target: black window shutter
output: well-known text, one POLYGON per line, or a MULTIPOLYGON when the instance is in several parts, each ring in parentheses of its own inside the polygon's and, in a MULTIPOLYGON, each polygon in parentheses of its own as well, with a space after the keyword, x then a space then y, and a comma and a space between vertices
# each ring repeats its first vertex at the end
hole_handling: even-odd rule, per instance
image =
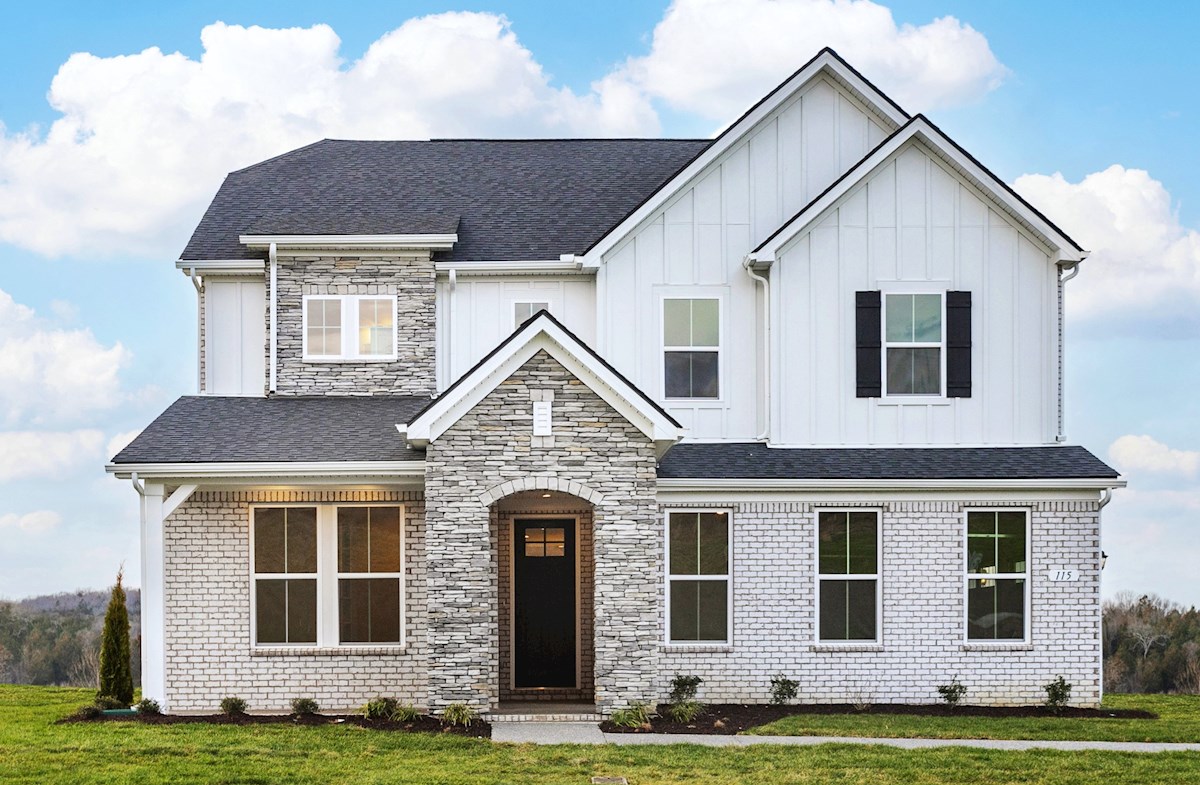
POLYGON ((971 300, 971 291, 947 291, 946 296, 947 332, 947 350, 946 367, 947 371, 946 392, 948 398, 970 398, 972 385, 971 300))
POLYGON ((881 291, 861 291, 856 293, 856 396, 860 398, 880 397, 882 393, 881 344, 882 335, 881 312, 881 291))

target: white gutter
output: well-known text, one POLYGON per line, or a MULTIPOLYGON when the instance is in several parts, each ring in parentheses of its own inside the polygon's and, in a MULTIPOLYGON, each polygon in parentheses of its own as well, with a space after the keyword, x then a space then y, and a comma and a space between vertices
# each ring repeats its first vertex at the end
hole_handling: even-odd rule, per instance
POLYGON ((239 242, 251 248, 265 248, 273 244, 295 248, 362 248, 444 250, 451 248, 458 240, 457 234, 452 233, 433 234, 330 235, 299 235, 291 234, 269 235, 239 235, 239 242))
MULTIPOLYGON (((1058 268, 1057 283, 1058 313, 1058 349, 1057 430, 1055 441, 1061 443, 1066 440, 1065 431, 1065 284, 1079 274, 1079 266, 1082 260, 1075 261, 1060 261, 1056 264, 1058 268)), ((1083 258, 1088 257, 1085 252, 1083 258)))
POLYGON ((277 261, 277 244, 272 242, 269 247, 270 276, 269 325, 269 393, 275 393, 277 386, 277 261))
POLYGON ((763 328, 764 340, 764 421, 763 430, 756 439, 763 441, 768 441, 770 436, 771 414, 771 353, 772 349, 770 311, 770 291, 768 279, 754 272, 752 266, 754 259, 753 254, 748 254, 744 259, 742 265, 748 277, 762 285, 764 308, 763 328))
POLYGON ((1097 478, 1073 479, 928 479, 910 480, 888 479, 800 479, 660 478, 657 483, 659 491, 698 492, 718 490, 727 491, 751 491, 774 490, 778 491, 839 490, 862 490, 879 491, 902 490, 955 490, 1024 489, 1069 490, 1107 489, 1125 487, 1126 481, 1122 479, 1097 478))
POLYGON ((107 464, 105 470, 119 479, 145 479, 168 478, 172 479, 253 478, 350 477, 377 477, 389 480, 397 480, 424 477, 426 463, 422 460, 402 461, 227 462, 181 463, 107 464))
POLYGON ((180 259, 175 262, 176 268, 187 274, 192 269, 206 275, 236 275, 257 276, 263 274, 265 265, 262 259, 214 260, 186 260, 180 259))
POLYGON ((197 325, 197 391, 203 394, 203 355, 201 348, 203 341, 202 331, 203 327, 202 311, 203 305, 202 297, 203 291, 203 286, 198 280, 195 267, 188 269, 188 274, 196 292, 197 313, 196 317, 197 325))
POLYGON ((547 260, 479 261, 453 262, 435 262, 435 270, 439 273, 447 273, 456 268, 459 276, 475 276, 519 274, 594 274, 594 270, 583 270, 579 258, 569 255, 565 255, 559 259, 547 260))

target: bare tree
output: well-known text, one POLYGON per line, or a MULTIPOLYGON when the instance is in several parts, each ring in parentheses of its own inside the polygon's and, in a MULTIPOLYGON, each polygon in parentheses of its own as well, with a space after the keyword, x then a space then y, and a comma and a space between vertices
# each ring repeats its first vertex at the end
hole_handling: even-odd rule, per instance
POLYGON ((1151 649, 1157 644, 1166 642, 1170 637, 1166 634, 1161 632, 1149 622, 1139 620, 1129 625, 1128 633, 1141 647, 1143 660, 1147 657, 1151 649))
POLYGON ((10 683, 12 675, 11 671, 12 659, 12 655, 4 645, 0 644, 0 683, 10 683))
POLYGON ((1185 662, 1176 680, 1176 687, 1181 692, 1189 694, 1200 694, 1200 642, 1190 641, 1184 645, 1185 662))
POLYGON ((83 644, 79 655, 68 671, 68 679, 70 686, 87 687, 96 688, 99 682, 99 643, 92 637, 83 644))

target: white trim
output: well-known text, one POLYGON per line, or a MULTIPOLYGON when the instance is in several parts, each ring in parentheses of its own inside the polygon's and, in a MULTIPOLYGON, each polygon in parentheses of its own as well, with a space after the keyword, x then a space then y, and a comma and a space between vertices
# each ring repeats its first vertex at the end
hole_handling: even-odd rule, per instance
POLYGON ((520 274, 562 274, 593 275, 595 271, 582 269, 580 262, 572 259, 490 261, 435 262, 435 271, 440 275, 449 275, 452 271, 459 277, 484 276, 498 276, 520 274))
POLYGON ((163 518, 168 517, 198 489, 198 484, 185 484, 180 486, 163 502, 163 518))
POLYGON ((659 491, 688 492, 711 490, 758 491, 856 490, 886 492, 900 490, 921 491, 944 490, 999 490, 1010 489, 1055 491, 1068 490, 1096 490, 1126 487, 1126 481, 1122 479, 1095 478, 1087 479, 991 479, 987 480, 941 479, 896 480, 886 479, 769 479, 761 478, 741 479, 719 478, 659 478, 657 485, 659 491))
POLYGON ((356 650, 385 648, 397 652, 405 651, 407 645, 406 630, 409 621, 407 610, 407 519, 405 502, 256 502, 248 505, 248 567, 250 603, 249 645, 252 653, 264 651, 295 650, 296 654, 337 651, 351 653, 356 650), (400 533, 399 545, 401 570, 397 573, 339 573, 337 563, 337 510, 352 507, 398 508, 400 533), (316 573, 258 573, 255 569, 255 510, 264 508, 289 508, 316 509, 316 573), (399 641, 374 643, 340 643, 338 607, 338 580, 343 577, 367 577, 399 580, 399 641), (316 641, 295 643, 257 643, 257 580, 288 580, 316 580, 316 641))
POLYGON ((961 152, 923 116, 917 115, 901 130, 895 133, 819 197, 783 225, 760 250, 750 254, 754 261, 766 264, 772 263, 782 249, 816 223, 846 195, 899 153, 911 141, 921 142, 932 153, 946 162, 977 189, 990 196, 990 200, 1037 237, 1051 252, 1051 258, 1062 261, 1081 261, 1089 254, 1078 250, 1067 237, 1005 189, 996 185, 993 176, 961 152))
POLYGON ((664 510, 662 525, 663 540, 664 617, 662 645, 670 650, 712 646, 726 646, 732 648, 734 644, 734 537, 734 510, 729 507, 677 507, 664 510), (670 516, 677 513, 684 514, 695 514, 712 513, 725 515, 727 521, 726 570, 725 574, 707 575, 672 575, 670 568, 670 516), (671 585, 673 580, 690 581, 727 581, 727 631, 725 640, 674 641, 671 637, 671 585))
POLYGON ((1031 512, 1030 508, 996 507, 967 507, 961 513, 962 537, 962 569, 963 625, 961 637, 961 645, 986 649, 992 647, 1005 648, 1017 645, 1030 645, 1032 641, 1031 634, 1032 606, 1032 584, 1034 574, 1032 568, 1032 539, 1031 512), (1021 573, 970 573, 966 560, 969 551, 968 536, 968 524, 970 513, 980 513, 1021 512, 1025 518, 1025 571, 1021 573), (985 639, 969 639, 969 611, 968 584, 971 579, 980 580, 1024 580, 1023 638, 985 639))
POLYGON ((659 383, 660 400, 682 406, 724 403, 726 388, 724 373, 723 353, 725 324, 725 290, 710 294, 700 294, 705 289, 697 289, 690 293, 685 289, 678 292, 665 290, 658 293, 659 383), (717 343, 716 347, 700 346, 679 346, 666 344, 666 324, 665 305, 668 300, 681 300, 691 302, 699 300, 713 300, 717 302, 718 310, 717 343), (717 374, 718 394, 714 397, 668 397, 666 393, 666 356, 667 352, 715 352, 717 356, 717 374))
MULTIPOLYGON (((344 362, 367 363, 394 362, 398 356, 398 299, 396 294, 307 294, 302 296, 302 361, 308 363, 331 363, 344 362), (391 302, 392 337, 391 342, 392 351, 388 354, 360 354, 358 341, 361 328, 361 303, 370 300, 387 300, 391 302), (309 303, 336 301, 340 303, 340 334, 341 352, 335 355, 314 355, 309 353, 308 332, 309 303)), ((321 329, 330 329, 328 325, 321 329)))
POLYGON ((606 254, 625 239, 639 225, 672 199, 690 183, 732 148, 745 139, 757 125, 788 101, 811 81, 826 73, 839 85, 845 88, 886 124, 896 129, 910 119, 903 111, 892 105, 880 91, 856 74, 829 50, 823 50, 805 66, 787 79, 757 105, 753 107, 689 164, 673 176, 667 184, 613 228, 585 254, 581 257, 584 267, 597 268, 606 254))
POLYGON ((946 391, 947 338, 946 319, 947 298, 945 290, 933 291, 928 290, 916 291, 890 291, 884 288, 881 292, 881 398, 875 400, 887 399, 889 404, 917 403, 926 405, 947 402, 946 391), (939 333, 941 337, 939 342, 895 341, 887 341, 887 302, 889 297, 898 296, 913 296, 914 324, 915 331, 915 297, 923 295, 939 297, 940 313, 939 333), (935 393, 889 393, 887 388, 888 374, 888 352, 889 348, 910 349, 935 348, 939 350, 939 391, 935 393))
POLYGON ((259 277, 264 275, 266 267, 265 261, 261 259, 205 260, 188 260, 180 259, 175 262, 176 268, 190 277, 189 270, 194 270, 198 273, 208 276, 217 275, 244 276, 259 277))
POLYGON ((868 646, 883 647, 883 521, 882 510, 875 508, 826 506, 815 508, 812 513, 814 540, 813 558, 814 562, 814 606, 813 645, 822 648, 834 649, 868 646), (825 513, 857 513, 874 512, 876 531, 876 571, 870 574, 832 574, 825 576, 820 570, 820 514, 825 513), (876 583, 875 636, 871 639, 822 639, 820 633, 821 587, 823 580, 835 581, 848 580, 872 580, 876 583))
POLYGON ((107 464, 105 470, 120 479, 128 479, 135 473, 144 478, 202 479, 221 478, 354 477, 358 478, 375 477, 395 482, 412 478, 424 479, 425 460, 408 461, 246 462, 107 464))
POLYGON ((162 484, 146 482, 142 496, 141 537, 141 622, 142 644, 142 697, 156 699, 165 711, 169 705, 166 692, 165 599, 165 550, 163 501, 165 488, 162 484))
POLYGON ((582 592, 580 528, 580 513, 534 513, 524 514, 514 511, 503 511, 501 515, 507 515, 510 521, 509 556, 509 664, 509 689, 511 693, 534 692, 542 690, 572 689, 577 690, 582 689, 582 592), (575 625, 575 684, 571 687, 517 687, 515 683, 516 661, 515 637, 516 633, 516 529, 518 520, 567 520, 573 520, 574 531, 575 625))
POLYGON ((239 242, 251 248, 265 248, 274 243, 282 249, 286 248, 290 250, 308 248, 382 248, 436 250, 449 250, 458 240, 458 234, 391 234, 369 235, 313 235, 293 234, 271 235, 246 235, 239 235, 239 242))
POLYGON ((396 425, 412 446, 422 448, 434 441, 493 390, 539 351, 546 351, 655 443, 660 456, 683 436, 682 429, 642 397, 637 389, 599 361, 577 340, 544 314, 530 322, 512 337, 504 350, 495 353, 458 381, 455 389, 439 398, 412 423, 396 425))

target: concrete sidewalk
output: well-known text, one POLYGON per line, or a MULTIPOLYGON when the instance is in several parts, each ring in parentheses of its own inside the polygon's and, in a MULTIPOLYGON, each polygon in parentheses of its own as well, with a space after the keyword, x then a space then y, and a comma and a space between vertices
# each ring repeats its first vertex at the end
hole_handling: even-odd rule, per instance
POLYGON ((927 749, 947 747, 963 747, 1017 751, 1039 749, 1072 751, 1095 750, 1148 753, 1169 752, 1200 752, 1200 743, 1174 743, 1083 741, 875 738, 848 737, 719 735, 696 734, 602 733, 594 722, 494 722, 492 740, 496 742, 550 744, 591 744, 648 745, 691 744, 714 747, 743 747, 761 744, 801 746, 836 744, 880 745, 904 749, 927 749))

